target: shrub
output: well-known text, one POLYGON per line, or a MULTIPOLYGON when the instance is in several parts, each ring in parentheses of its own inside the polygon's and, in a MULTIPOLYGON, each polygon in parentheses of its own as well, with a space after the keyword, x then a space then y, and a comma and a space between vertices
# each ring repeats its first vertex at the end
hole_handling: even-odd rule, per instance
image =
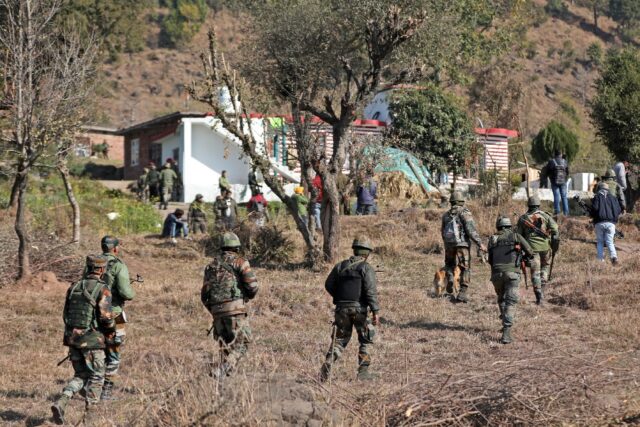
POLYGON ((545 128, 540 131, 533 141, 531 151, 532 156, 537 162, 541 163, 552 157, 555 150, 559 150, 565 154, 569 163, 575 158, 579 150, 579 144, 577 135, 567 128, 562 124, 552 120, 545 128))
POLYGON ((200 28, 206 17, 208 8, 204 0, 176 0, 169 15, 163 20, 163 33, 169 45, 173 47, 177 47, 189 42, 196 35, 200 28))
POLYGON ((565 17, 568 12, 568 7, 563 0, 547 0, 547 4, 545 6, 545 11, 550 15, 559 18, 565 17))
POLYGON ((588 47, 586 52, 587 58, 591 65, 598 67, 602 65, 603 59, 603 48, 598 42, 594 42, 588 47))

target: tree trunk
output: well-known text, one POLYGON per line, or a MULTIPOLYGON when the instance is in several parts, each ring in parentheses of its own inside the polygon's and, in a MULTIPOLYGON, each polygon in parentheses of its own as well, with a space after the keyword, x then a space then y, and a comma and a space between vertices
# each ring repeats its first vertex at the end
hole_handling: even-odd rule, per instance
POLYGON ((336 183, 336 175, 333 171, 323 176, 323 191, 322 220, 324 239, 323 250, 326 261, 333 262, 337 258, 340 240, 340 197, 336 183))
POLYGON ((80 207, 75 195, 73 188, 70 181, 69 170, 64 162, 59 162, 57 168, 62 178, 68 200, 72 208, 72 219, 73 223, 72 234, 72 243, 79 244, 81 235, 80 220, 80 207))
POLYGON ((28 173, 22 169, 16 176, 16 194, 17 204, 15 226, 16 234, 19 240, 18 255, 18 280, 31 276, 30 259, 30 248, 28 232, 26 228, 25 220, 26 208, 26 194, 28 177, 28 173))
POLYGON ((19 192, 18 189, 19 185, 19 181, 16 176, 13 183, 11 191, 9 208, 14 209, 16 208, 18 201, 19 192))
POLYGON ((593 9, 594 29, 594 34, 598 35, 597 34, 599 33, 598 18, 599 18, 598 13, 598 2, 594 2, 593 9))

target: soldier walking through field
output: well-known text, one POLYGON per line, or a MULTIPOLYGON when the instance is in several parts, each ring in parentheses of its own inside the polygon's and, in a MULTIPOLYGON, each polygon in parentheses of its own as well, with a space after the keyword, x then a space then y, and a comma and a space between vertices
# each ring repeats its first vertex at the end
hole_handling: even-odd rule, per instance
POLYGON ((544 295, 544 289, 549 277, 550 267, 552 258, 559 249, 560 239, 558 226, 550 214, 540 209, 540 199, 536 196, 531 196, 528 200, 528 211, 519 218, 517 226, 517 233, 521 235, 526 239, 533 251, 534 255, 530 262, 531 278, 536 298, 536 304, 543 305, 544 295))
POLYGON ((106 369, 105 356, 105 349, 115 338, 115 324, 112 311, 112 295, 107 285, 100 280, 109 262, 106 257, 89 255, 86 260, 86 273, 83 279, 71 285, 66 294, 63 316, 65 327, 63 343, 69 348, 69 355, 74 371, 74 376, 64 388, 61 396, 51 407, 53 418, 56 424, 64 424, 66 407, 75 394, 83 390, 85 394, 85 423, 89 426, 102 392, 106 369))
POLYGON ((124 262, 119 258, 120 249, 119 247, 120 241, 115 237, 107 235, 102 238, 101 243, 101 248, 103 252, 103 256, 107 259, 107 263, 103 278, 112 295, 112 299, 113 313, 116 325, 116 332, 113 342, 109 343, 105 348, 106 360, 106 369, 104 385, 101 400, 108 400, 112 398, 113 389, 120 366, 122 354, 122 347, 125 342, 126 334, 125 325, 129 322, 124 309, 126 301, 130 301, 134 298, 136 294, 131 284, 128 268, 124 262))
POLYGON ((335 265, 325 282, 325 288, 332 297, 335 305, 335 317, 332 343, 320 372, 320 381, 326 381, 329 377, 333 365, 341 355, 351 338, 354 327, 356 330, 359 342, 358 361, 358 378, 364 380, 374 378, 369 369, 371 360, 370 351, 375 333, 374 326, 378 325, 378 317, 379 309, 377 290, 377 281, 375 271, 367 260, 373 248, 369 240, 365 236, 354 239, 352 246, 353 256, 335 265), (372 314, 372 319, 368 319, 369 310, 372 314))
POLYGON ((172 168, 171 163, 167 162, 160 173, 161 198, 159 206, 159 209, 167 210, 169 201, 172 199, 173 188, 175 183, 178 179, 176 172, 172 168))
POLYGON ((240 359, 246 354, 251 336, 251 332, 247 319, 247 301, 253 299, 258 291, 257 279, 250 266, 249 262, 238 254, 241 244, 239 238, 234 233, 228 232, 223 235, 222 252, 205 268, 203 286, 201 290, 201 301, 211 314, 213 318, 212 332, 220 347, 222 357, 218 369, 212 372, 213 376, 219 378, 230 375, 236 367, 240 359))
POLYGON ((513 231, 511 220, 506 217, 500 217, 496 222, 497 234, 490 236, 488 247, 488 260, 491 267, 491 281, 496 293, 503 327, 502 332, 501 343, 508 344, 512 342, 511 330, 514 320, 516 306, 518 302, 518 292, 520 280, 522 262, 527 260, 533 256, 533 251, 524 237, 513 231))
POLYGON ((202 194, 197 194, 194 201, 190 204, 188 212, 189 222, 189 227, 193 234, 204 233, 202 234, 207 234, 207 219, 206 214, 205 205, 202 194))
POLYGON ((468 300, 468 288, 470 284, 471 277, 470 264, 470 245, 472 240, 479 247, 481 251, 486 252, 486 246, 482 243, 481 238, 476 229, 475 223, 471 212, 464 206, 465 200, 460 192, 455 191, 451 194, 450 199, 451 208, 442 216, 441 233, 445 248, 445 264, 447 271, 447 293, 452 295, 454 286, 454 271, 457 266, 460 270, 460 290, 457 297, 457 301, 466 303, 468 300))

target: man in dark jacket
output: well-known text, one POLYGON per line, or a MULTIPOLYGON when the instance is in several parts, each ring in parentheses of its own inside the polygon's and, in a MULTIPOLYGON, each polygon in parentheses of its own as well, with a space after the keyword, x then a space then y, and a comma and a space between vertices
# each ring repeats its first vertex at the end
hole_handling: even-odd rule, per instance
POLYGON ((166 218, 164 222, 163 229, 161 237, 166 238, 171 238, 171 243, 176 244, 177 242, 176 237, 181 233, 186 240, 188 237, 188 226, 187 222, 183 219, 184 211, 178 207, 174 212, 169 214, 166 218))
POLYGON ((366 262, 373 248, 369 240, 365 236, 354 239, 352 246, 354 252, 353 256, 335 265, 328 277, 325 284, 325 288, 332 297, 336 307, 334 327, 332 337, 332 345, 321 368, 320 381, 326 381, 329 377, 333 363, 341 356, 351 338, 353 328, 355 327, 360 345, 358 355, 358 378, 362 380, 370 379, 374 376, 369 372, 370 358, 369 350, 372 345, 375 332, 374 327, 378 325, 378 317, 379 307, 377 293, 377 283, 375 271, 372 266, 366 262), (372 312, 372 319, 368 320, 368 310, 372 312))
POLYGON ((569 178, 569 170, 567 161, 563 157, 559 150, 554 150, 554 158, 550 159, 544 169, 545 171, 544 175, 541 179, 541 183, 546 180, 547 176, 550 180, 554 198, 554 215, 558 215, 562 211, 566 217, 569 215, 569 208, 567 194, 567 182, 569 178))
POLYGON ((359 185, 357 191, 357 215, 373 215, 377 213, 376 205, 377 193, 377 185, 375 181, 371 178, 364 183, 359 185))
POLYGON ((595 227, 597 242, 597 258, 601 261, 605 261, 604 250, 604 245, 608 248, 612 264, 618 264, 617 254, 614 243, 614 237, 616 229, 616 224, 621 213, 621 208, 617 198, 610 194, 608 185, 605 183, 599 183, 598 190, 591 203, 591 214, 595 227))

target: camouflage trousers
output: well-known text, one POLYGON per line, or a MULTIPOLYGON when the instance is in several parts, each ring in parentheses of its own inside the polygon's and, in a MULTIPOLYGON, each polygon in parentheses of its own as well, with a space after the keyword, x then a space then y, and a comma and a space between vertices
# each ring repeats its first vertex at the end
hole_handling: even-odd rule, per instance
POLYGON ((207 234, 207 223, 206 219, 202 218, 194 218, 193 220, 192 218, 190 225, 190 229, 193 234, 199 234, 197 233, 207 234))
POLYGON ((497 301, 499 306, 503 327, 509 327, 513 326, 516 308, 516 306, 519 300, 518 294, 520 278, 520 274, 513 272, 500 272, 492 274, 491 278, 497 297, 497 301))
POLYGON ((218 341, 221 352, 221 362, 227 364, 230 369, 234 369, 241 358, 245 355, 248 350, 248 346, 251 340, 251 332, 247 318, 245 314, 239 314, 241 315, 223 316, 215 317, 213 323, 213 337, 218 341))
POLYGON ((470 273, 468 256, 469 252, 468 248, 461 247, 445 248, 445 264, 447 272, 447 293, 453 293, 454 275, 454 271, 456 266, 460 268, 460 274, 459 279, 460 291, 466 291, 470 283, 470 273))
POLYGON ((105 351, 102 349, 83 349, 69 348, 70 359, 74 370, 74 376, 63 389, 63 394, 71 398, 77 393, 84 389, 86 394, 86 401, 87 405, 97 404, 100 398, 105 377, 105 351))
POLYGON ((531 273, 531 278, 534 290, 541 290, 547 282, 550 268, 551 256, 552 254, 550 250, 542 252, 535 252, 533 257, 529 264, 531 273))
POLYGON ((126 336, 125 329, 120 325, 117 325, 116 336, 114 340, 114 344, 107 345, 105 349, 105 362, 106 364, 105 377, 107 381, 114 382, 114 378, 118 373, 121 361, 121 349, 124 344, 126 336))
POLYGON ((355 327, 359 343, 358 362, 358 367, 368 367, 371 361, 370 352, 375 334, 375 330, 368 319, 366 309, 354 307, 345 307, 341 308, 336 308, 335 315, 335 342, 332 348, 330 348, 326 356, 326 362, 332 363, 338 360, 350 341, 354 327, 355 327))

